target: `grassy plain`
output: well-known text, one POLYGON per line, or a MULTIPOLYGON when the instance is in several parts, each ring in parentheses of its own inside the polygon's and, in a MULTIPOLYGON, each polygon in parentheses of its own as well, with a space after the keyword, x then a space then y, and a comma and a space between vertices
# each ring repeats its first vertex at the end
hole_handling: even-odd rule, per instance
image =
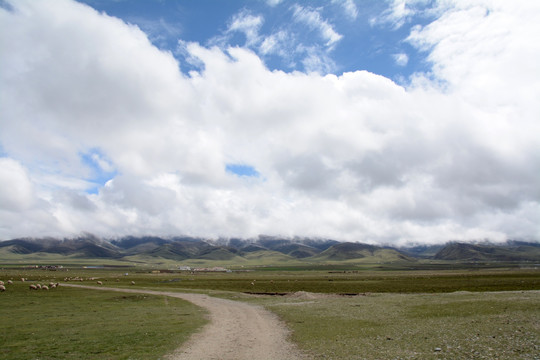
POLYGON ((260 304, 278 314, 292 330, 292 339, 316 359, 540 359, 540 270, 533 268, 496 268, 485 266, 471 268, 457 265, 442 266, 443 271, 427 266, 420 270, 403 269, 398 266, 360 265, 338 265, 241 269, 232 273, 152 272, 152 268, 140 267, 83 268, 79 265, 53 271, 15 267, 0 270, 0 280, 16 279, 0 297, 0 332, 8 335, 0 339, 0 345, 9 352, 0 353, 0 359, 69 359, 74 358, 109 359, 156 359, 175 348, 204 322, 203 312, 179 299, 139 295, 111 293, 62 287, 48 292, 28 291, 28 284, 16 280, 24 276, 35 282, 63 281, 67 277, 80 277, 87 279, 82 284, 95 285, 98 279, 107 287, 131 287, 169 291, 193 291, 260 304))
POLYGON ((262 298, 247 300, 264 305, 285 320, 293 332, 293 340, 315 359, 538 359, 540 355, 540 292, 513 292, 477 293, 460 292, 447 294, 400 294, 388 293, 349 297, 328 295, 324 296, 306 293, 280 298, 262 298))
MULTIPOLYGON (((32 291, 28 289, 29 282, 22 283, 16 279, 13 285, 7 285, 7 291, 0 294, 0 349, 0 359, 20 360, 33 359, 158 359, 163 355, 171 352, 206 322, 200 309, 188 302, 175 298, 137 294, 126 294, 61 287, 47 291, 43 290, 32 291)), ((45 283, 54 278, 47 276, 33 276, 28 278, 45 283)))

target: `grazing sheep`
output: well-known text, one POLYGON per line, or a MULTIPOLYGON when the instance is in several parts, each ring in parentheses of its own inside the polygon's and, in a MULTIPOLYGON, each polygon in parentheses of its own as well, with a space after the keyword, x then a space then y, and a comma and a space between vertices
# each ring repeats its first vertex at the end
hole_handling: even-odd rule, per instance
POLYGON ((27 280, 25 278, 21 278, 21 282, 25 282, 27 280))
POLYGON ((0 285, 0 290, 1 292, 6 291, 6 289, 4 285, 0 285))
POLYGON ((56 284, 52 284, 50 287, 51 289, 56 288, 56 284))
POLYGON ((4 282, 0 280, 0 285, 4 285, 4 282))
POLYGON ((97 281, 98 286, 99 285, 102 285, 103 284, 102 281, 97 281))
POLYGON ((131 285, 135 285, 135 282, 133 281, 131 281, 131 285))
POLYGON ((44 285, 40 288, 43 290, 49 290, 48 286, 46 285, 44 285))
POLYGON ((37 290, 37 286, 33 284, 32 283, 29 287, 30 290, 37 290))
POLYGON ((41 284, 36 284, 37 289, 41 289, 42 288, 41 284))
POLYGON ((13 284, 13 281, 12 280, 8 280, 8 284, 11 285, 13 284))
POLYGON ((52 282, 51 282, 49 283, 49 287, 51 287, 55 284, 52 282))

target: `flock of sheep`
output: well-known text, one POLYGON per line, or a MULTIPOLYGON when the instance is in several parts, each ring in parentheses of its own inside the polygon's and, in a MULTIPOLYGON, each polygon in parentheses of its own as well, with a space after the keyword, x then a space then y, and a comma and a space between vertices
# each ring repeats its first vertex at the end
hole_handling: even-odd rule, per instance
MULTIPOLYGON (((29 290, 47 290, 56 288, 61 285, 57 282, 55 283, 50 281, 49 285, 43 284, 38 283, 29 285, 29 290)), ((82 282, 85 279, 78 277, 70 278, 72 277, 67 277, 63 280, 67 282, 70 281, 78 281, 82 282)), ((7 291, 5 282, 0 280, 0 292, 7 291)), ((8 280, 7 285, 13 285, 13 280, 8 280)), ((103 281, 97 281, 97 285, 103 285, 103 281)), ((90 278, 86 279, 92 281, 96 280, 96 278, 90 278)), ((24 282, 28 279, 22 278, 21 279, 22 282, 24 282)), ((135 285, 135 281, 131 281, 131 285, 135 285)), ((119 278, 115 281, 119 282, 119 278)))
POLYGON ((53 289, 59 286, 59 283, 56 283, 50 282, 48 286, 44 284, 42 285, 38 283, 39 284, 31 284, 29 287, 30 290, 40 290, 38 289, 45 290, 49 290, 49 288, 53 289))
MULTIPOLYGON (((79 277, 74 277, 76 278, 64 278, 64 281, 68 282, 69 281, 80 281, 80 282, 84 281, 84 279, 79 277)), ((85 280, 94 281, 97 279, 93 277, 89 278, 88 278, 85 280)), ((95 282, 99 285, 103 285, 103 282, 98 280, 98 281, 95 282)), ((131 285, 135 285, 135 281, 131 281, 131 285)), ((120 280, 116 278, 116 282, 120 282, 120 280)))
MULTIPOLYGON (((57 288, 59 285, 59 283, 50 282, 49 285, 43 284, 43 285, 38 283, 29 285, 29 289, 32 290, 47 290, 57 288)), ((7 290, 5 282, 0 280, 0 292, 3 292, 7 290)), ((8 280, 6 285, 11 285, 13 284, 13 280, 8 280)), ((21 279, 22 282, 24 282, 28 279, 22 278, 21 279)))
MULTIPOLYGON (((1 292, 6 291, 6 287, 4 281, 0 281, 0 290, 1 292)), ((12 280, 8 280, 7 283, 9 285, 13 284, 13 281, 12 280)))

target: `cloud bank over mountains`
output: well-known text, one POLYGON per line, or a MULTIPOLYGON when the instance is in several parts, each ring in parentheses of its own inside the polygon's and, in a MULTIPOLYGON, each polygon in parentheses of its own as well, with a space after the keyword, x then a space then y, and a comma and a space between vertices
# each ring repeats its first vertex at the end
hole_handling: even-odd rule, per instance
MULTIPOLYGON (((364 70, 334 75, 309 72, 269 70, 260 55, 248 47, 228 47, 225 40, 212 46, 179 41, 185 55, 201 69, 182 73, 183 64, 170 52, 157 49, 140 28, 70 0, 56 2, 20 0, 0 8, 0 239, 28 236, 71 236, 87 231, 103 236, 156 234, 212 237, 272 235, 322 237, 340 240, 398 244, 490 239, 498 242, 512 237, 540 242, 540 69, 536 63, 539 57, 540 3, 529 1, 445 1, 426 10, 435 17, 428 25, 415 27, 403 41, 424 52, 432 71, 414 74, 404 85, 364 70)), ((394 1, 372 26, 401 26, 417 8, 418 2, 394 1)), ((340 35, 313 10, 297 7, 297 21, 312 22, 329 47, 340 41, 340 35)), ((244 13, 229 25, 264 46, 254 30, 261 19, 244 13)))

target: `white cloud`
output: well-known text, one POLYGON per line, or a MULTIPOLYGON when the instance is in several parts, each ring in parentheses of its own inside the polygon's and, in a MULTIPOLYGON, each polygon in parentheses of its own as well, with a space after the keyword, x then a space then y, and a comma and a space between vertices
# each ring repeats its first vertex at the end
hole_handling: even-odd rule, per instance
MULTIPOLYGON (((484 11, 456 3, 428 26, 415 29, 407 41, 426 50, 433 65, 433 74, 418 74, 407 89, 384 77, 364 71, 325 76, 314 73, 268 71, 260 57, 246 48, 208 48, 195 43, 184 44, 184 51, 203 65, 200 71, 184 77, 171 54, 157 50, 139 29, 68 0, 54 2, 21 0, 12 2, 15 12, 0 9, 0 143, 6 155, 0 162, 0 238, 33 235, 68 235, 88 231, 104 236, 135 234, 222 236, 290 235, 331 237, 341 240, 399 243, 517 237, 538 240, 540 150, 538 142, 540 110, 538 103, 540 71, 534 62, 540 51, 536 41, 538 6, 530 3, 524 9, 506 1, 484 11), (119 173, 95 194, 84 193, 90 170, 79 154, 93 154, 102 170, 119 173), (257 169, 261 176, 245 179, 226 172, 226 164, 244 164, 257 169)), ((234 26, 238 29, 257 29, 257 20, 244 17, 234 26)), ((279 36, 274 45, 267 43, 268 52, 279 50, 279 36)))
POLYGON ((259 37, 258 33, 260 28, 264 21, 263 16, 257 16, 253 15, 246 11, 242 11, 233 17, 229 26, 227 32, 232 32, 239 31, 244 33, 246 37, 246 45, 251 46, 259 42, 259 37))
POLYGON ((407 54, 403 53, 396 53, 398 54, 393 54, 393 56, 395 63, 399 66, 406 66, 408 62, 409 59, 407 54))
POLYGON ((106 172, 112 172, 116 169, 114 167, 109 161, 99 154, 95 153, 91 154, 91 159, 98 165, 100 169, 106 172))
POLYGON ((300 45, 296 48, 298 52, 304 54, 302 61, 305 71, 309 73, 316 73, 323 74, 332 73, 336 66, 334 62, 324 49, 322 49, 318 46, 304 46, 300 45))
POLYGON ((352 20, 356 20, 358 16, 358 9, 354 1, 352 0, 332 0, 332 3, 339 5, 342 7, 345 14, 348 17, 352 20))
POLYGON ((326 42, 326 47, 333 48, 337 42, 338 42, 342 39, 342 35, 336 32, 331 24, 330 24, 324 19, 318 11, 302 7, 298 5, 294 5, 293 8, 294 13, 294 17, 296 21, 301 22, 307 25, 311 28, 319 31, 320 35, 326 42))
POLYGON ((259 49, 262 55, 273 54, 277 54, 283 57, 287 57, 287 51, 284 50, 288 47, 287 41, 291 38, 290 34, 287 31, 281 30, 266 37, 265 37, 261 44, 259 49))
POLYGON ((30 208, 36 200, 32 183, 27 172, 20 163, 12 159, 3 157, 4 158, 0 158, 0 209, 12 211, 24 210, 30 208))
MULTIPOLYGON (((291 21, 285 22, 274 28, 268 34, 261 31, 264 19, 261 15, 255 15, 244 8, 230 18, 226 30, 208 41, 210 47, 217 46, 224 52, 231 46, 236 46, 234 35, 239 32, 244 34, 246 40, 241 46, 256 52, 265 62, 275 56, 279 57, 282 62, 292 69, 296 68, 298 64, 302 64, 304 71, 311 72, 328 73, 333 71, 336 67, 334 62, 329 54, 333 51, 336 45, 342 38, 326 20, 322 18, 318 10, 314 10, 295 5, 290 8, 291 12, 282 16, 291 16, 291 21), (316 33, 315 37, 311 36, 312 31, 316 33)), ((185 43, 180 39, 177 53, 186 59, 186 63, 202 69, 203 64, 198 63, 196 59, 185 50, 185 43)))
POLYGON ((273 7, 283 2, 283 0, 268 0, 266 1, 268 5, 273 7))
MULTIPOLYGON (((390 5, 383 13, 376 17, 370 19, 370 25, 389 24, 396 29, 400 28, 414 16, 420 13, 425 12, 430 13, 434 11, 426 10, 426 6, 430 5, 431 1, 429 0, 391 0, 390 5)), ((444 7, 447 2, 441 2, 439 6, 444 7)))

